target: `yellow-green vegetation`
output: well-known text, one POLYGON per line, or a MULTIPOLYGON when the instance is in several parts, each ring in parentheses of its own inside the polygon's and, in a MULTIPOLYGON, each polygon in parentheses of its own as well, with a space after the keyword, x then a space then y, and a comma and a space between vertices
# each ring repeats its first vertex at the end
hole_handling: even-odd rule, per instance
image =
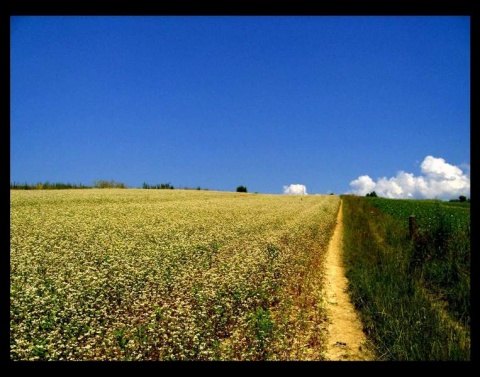
POLYGON ((176 190, 108 189, 82 190, 10 190, 10 359, 15 360, 323 360, 325 316, 322 290, 324 254, 333 231, 340 200, 338 196, 294 196, 176 190))

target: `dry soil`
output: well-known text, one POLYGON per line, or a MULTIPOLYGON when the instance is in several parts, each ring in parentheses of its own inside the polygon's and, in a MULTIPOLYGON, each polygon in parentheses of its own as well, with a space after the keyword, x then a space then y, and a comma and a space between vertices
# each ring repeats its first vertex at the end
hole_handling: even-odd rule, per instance
POLYGON ((368 348, 365 335, 362 329, 362 324, 347 292, 347 287, 348 283, 342 261, 343 226, 342 211, 342 202, 337 217, 337 222, 336 227, 328 248, 326 259, 326 290, 328 321, 328 347, 325 355, 327 360, 332 361, 369 361, 374 360, 373 354, 368 348))

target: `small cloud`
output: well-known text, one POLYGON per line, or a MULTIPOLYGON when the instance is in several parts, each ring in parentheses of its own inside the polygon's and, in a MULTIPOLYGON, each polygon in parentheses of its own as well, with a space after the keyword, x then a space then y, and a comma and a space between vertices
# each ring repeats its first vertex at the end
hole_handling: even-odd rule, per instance
POLYGON ((291 184, 291 185, 283 187, 284 193, 284 194, 291 195, 308 195, 307 192, 306 186, 301 184, 291 184))
POLYGON ((459 167, 449 164, 442 158, 436 158, 432 156, 427 156, 420 165, 421 171, 423 175, 416 177, 411 173, 407 173, 403 171, 399 171, 395 177, 387 178, 386 177, 380 178, 375 182, 367 175, 363 175, 350 182, 352 189, 350 193, 363 196, 370 192, 375 191, 378 196, 390 198, 401 198, 430 199, 437 198, 445 200, 456 198, 461 195, 470 197, 470 166, 465 164, 461 166, 468 170, 466 175, 459 167))

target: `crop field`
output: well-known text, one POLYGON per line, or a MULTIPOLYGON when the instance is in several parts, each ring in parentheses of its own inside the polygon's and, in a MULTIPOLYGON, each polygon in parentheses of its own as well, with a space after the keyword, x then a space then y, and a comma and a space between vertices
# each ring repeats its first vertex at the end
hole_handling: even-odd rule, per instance
POLYGON ((409 216, 414 215, 417 221, 417 225, 427 231, 436 227, 439 221, 447 222, 452 226, 466 232, 470 227, 470 203, 466 202, 462 203, 456 202, 445 202, 434 200, 415 200, 399 199, 391 200, 383 198, 369 198, 370 203, 382 211, 382 212, 403 220, 406 229, 408 229, 409 223, 409 216))
POLYGON ((328 243, 334 229, 341 198, 333 195, 287 196, 188 190, 87 189, 81 190, 10 190, 10 360, 323 360, 325 321, 322 266, 328 243))

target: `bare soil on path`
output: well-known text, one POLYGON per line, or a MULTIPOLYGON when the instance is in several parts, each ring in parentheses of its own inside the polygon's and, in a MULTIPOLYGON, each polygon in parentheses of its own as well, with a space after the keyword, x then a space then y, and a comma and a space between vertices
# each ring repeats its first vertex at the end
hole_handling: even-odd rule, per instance
POLYGON ((325 265, 326 269, 326 279, 325 286, 327 303, 328 327, 328 346, 325 355, 326 359, 330 361, 370 361, 374 360, 373 353, 368 349, 365 335, 362 329, 362 324, 347 292, 348 283, 342 261, 343 243, 343 230, 342 203, 341 201, 337 219, 337 224, 327 252, 325 265))

